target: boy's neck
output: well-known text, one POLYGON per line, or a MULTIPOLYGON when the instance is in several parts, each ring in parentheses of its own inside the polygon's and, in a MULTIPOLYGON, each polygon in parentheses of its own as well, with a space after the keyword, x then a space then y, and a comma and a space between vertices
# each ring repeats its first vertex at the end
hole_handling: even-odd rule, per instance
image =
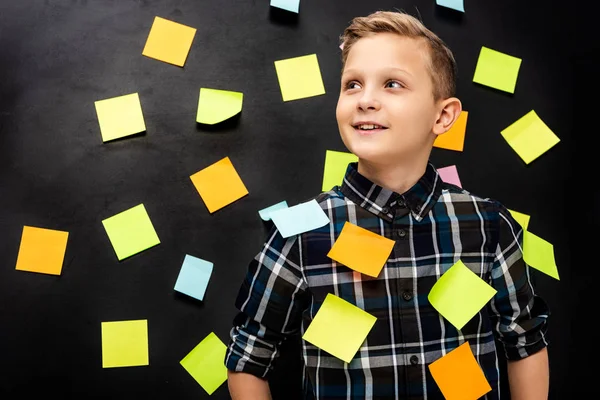
POLYGON ((367 178, 374 183, 382 187, 400 194, 404 193, 414 186, 425 173, 427 166, 427 162, 416 164, 413 162, 405 164, 377 164, 367 161, 359 159, 358 164, 358 172, 363 176, 367 178))

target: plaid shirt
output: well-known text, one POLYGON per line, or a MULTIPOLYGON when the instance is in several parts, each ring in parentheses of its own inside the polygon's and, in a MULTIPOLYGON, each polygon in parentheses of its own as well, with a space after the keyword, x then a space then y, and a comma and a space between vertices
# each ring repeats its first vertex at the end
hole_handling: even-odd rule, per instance
POLYGON ((356 163, 350 163, 341 186, 320 194, 315 198, 331 221, 326 226, 284 239, 274 226, 262 249, 251 262, 235 303, 240 312, 235 318, 225 359, 226 368, 266 378, 278 354, 278 347, 287 335, 304 334, 329 292, 376 316, 376 322, 351 362, 347 363, 303 340, 302 347, 304 368, 303 383, 306 399, 444 399, 429 370, 428 365, 467 341, 492 390, 483 398, 500 399, 500 374, 495 337, 502 346, 503 356, 510 360, 518 360, 538 351, 548 344, 546 333, 549 312, 544 301, 536 295, 531 281, 530 270, 522 258, 522 228, 503 205, 492 199, 478 197, 459 187, 443 182, 433 165, 428 164, 425 174, 411 189, 401 195, 376 185, 358 173, 356 163), (443 273, 459 260, 495 289, 497 294, 459 331, 435 310, 428 300, 428 294, 443 273), (396 241, 392 251, 377 279, 364 275, 330 259, 327 254, 338 237, 346 221, 396 241))

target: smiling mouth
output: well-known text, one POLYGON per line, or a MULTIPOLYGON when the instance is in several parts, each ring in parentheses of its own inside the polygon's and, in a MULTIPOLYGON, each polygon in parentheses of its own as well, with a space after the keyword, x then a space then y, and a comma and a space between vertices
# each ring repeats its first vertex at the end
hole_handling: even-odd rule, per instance
POLYGON ((354 125, 353 127, 359 134, 366 135, 377 133, 387 129, 388 128, 380 125, 370 124, 361 124, 359 125, 354 125))

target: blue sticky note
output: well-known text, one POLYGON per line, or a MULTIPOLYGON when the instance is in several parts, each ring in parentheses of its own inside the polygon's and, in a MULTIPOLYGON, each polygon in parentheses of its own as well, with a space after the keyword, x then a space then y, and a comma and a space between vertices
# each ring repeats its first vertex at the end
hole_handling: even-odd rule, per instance
POLYGON ((299 11, 299 6, 300 0, 271 0, 270 3, 271 6, 283 9, 292 12, 298 13, 299 11))
POLYGON ((285 200, 258 211, 260 216, 264 221, 268 221, 271 220, 270 213, 272 212, 280 209, 287 208, 288 206, 287 202, 285 200))
POLYGON ((175 286, 175 290, 182 293, 202 301, 213 270, 213 263, 201 259, 190 255, 186 255, 179 273, 175 286))
POLYGON ((308 202, 302 203, 295 206, 277 210, 270 213, 271 219, 283 237, 285 238, 321 227, 329 223, 329 219, 315 199, 308 202))
POLYGON ((459 11, 464 12, 464 4, 463 0, 436 0, 436 4, 459 11))

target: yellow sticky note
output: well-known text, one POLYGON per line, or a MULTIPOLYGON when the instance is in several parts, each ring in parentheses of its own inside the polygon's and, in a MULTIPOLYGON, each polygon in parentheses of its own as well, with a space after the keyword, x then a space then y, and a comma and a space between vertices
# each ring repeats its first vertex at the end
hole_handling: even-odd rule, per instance
POLYGON ((459 260, 441 276, 431 289, 428 298, 432 306, 445 318, 459 330, 494 296, 497 291, 468 268, 459 260))
POLYGON ((523 241, 523 259, 528 265, 558 280, 560 279, 555 261, 553 245, 545 240, 528 231, 525 231, 523 241))
POLYGON ((320 307, 317 313, 302 337, 306 341, 318 347, 336 357, 348 363, 350 362, 365 340, 368 334, 376 321, 376 317, 370 314, 341 298, 329 293, 320 307))
POLYGON ((446 132, 436 137, 433 146, 439 148, 457 151, 463 151, 468 116, 468 112, 463 110, 451 128, 446 132))
POLYGON ((102 221, 107 234, 113 246, 115 252, 119 260, 129 257, 142 251, 159 244, 160 242, 147 212, 143 204, 140 204, 102 221))
POLYGON ((325 159, 322 188, 323 191, 331 190, 334 186, 343 184, 342 183, 349 163, 358 161, 358 157, 352 153, 328 150, 326 152, 325 159))
POLYGON ((149 365, 148 334, 147 320, 129 320, 127 321, 114 321, 101 323, 102 348, 102 358, 103 368, 119 367, 142 366, 149 365))
POLYGON ((194 174, 190 177, 199 194, 207 207, 210 213, 212 213, 239 199, 248 194, 248 191, 228 156, 194 174))
POLYGON ((482 46, 478 59, 473 79, 474 82, 507 92, 514 93, 520 67, 522 60, 519 58, 505 54, 501 52, 482 46))
POLYGON ((206 392, 210 395, 224 383, 227 379, 227 370, 224 363, 227 347, 212 331, 190 352, 179 362, 186 370, 206 392))
POLYGON ((339 236, 328 253, 328 257, 350 268, 362 273, 376 278, 385 264, 393 248, 395 242, 392 240, 346 221, 339 236))
POLYGON ((23 228, 20 246, 17 259, 16 270, 57 275, 61 274, 68 237, 68 232, 28 226, 24 226, 23 228))
POLYGON ((320 95, 325 93, 322 77, 316 54, 275 61, 275 67, 283 99, 283 101, 288 101, 320 95))
POLYGON ((231 91, 202 88, 200 90, 196 122, 204 124, 215 124, 226 120, 241 112, 243 99, 243 93, 231 91))
POLYGON ((144 132, 146 129, 140 101, 138 93, 133 93, 127 95, 101 100, 95 102, 95 107, 100 127, 101 135, 104 142, 144 132))
POLYGON ((196 33, 196 29, 179 23, 156 16, 154 20, 142 54, 145 56, 178 66, 183 67, 191 47, 193 39, 196 33))
POLYGON ((482 370, 474 356, 468 342, 466 342, 427 366, 446 400, 476 400, 492 390, 482 370))
POLYGON ((512 210, 509 209, 509 211, 515 220, 522 226, 523 230, 527 230, 529 221, 530 221, 530 216, 526 214, 522 213, 512 210))
POLYGON ((527 164, 534 160, 558 143, 560 140, 537 115, 532 109, 531 111, 503 130, 501 133, 504 138, 513 149, 523 160, 527 164))

